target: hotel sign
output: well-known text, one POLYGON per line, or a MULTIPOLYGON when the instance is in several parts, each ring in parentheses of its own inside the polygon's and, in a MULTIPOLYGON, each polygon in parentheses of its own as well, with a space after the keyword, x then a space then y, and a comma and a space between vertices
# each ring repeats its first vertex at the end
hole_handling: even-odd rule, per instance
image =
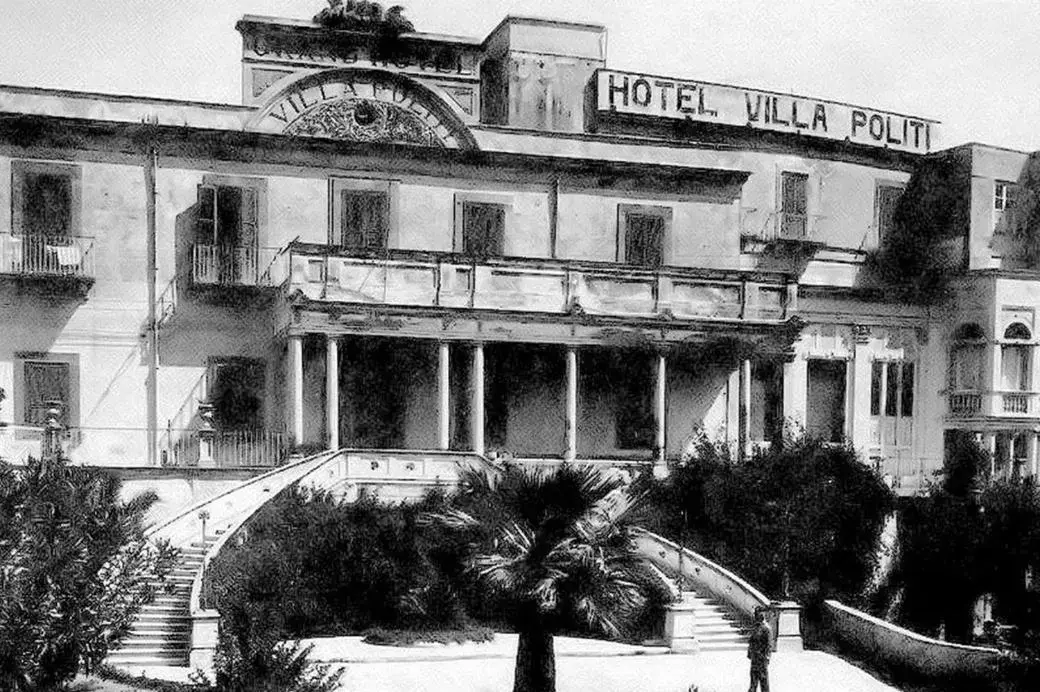
POLYGON ((615 113, 736 126, 822 138, 915 153, 928 153, 937 146, 937 121, 836 102, 704 82, 697 82, 600 69, 597 73, 597 108, 599 113, 615 113))

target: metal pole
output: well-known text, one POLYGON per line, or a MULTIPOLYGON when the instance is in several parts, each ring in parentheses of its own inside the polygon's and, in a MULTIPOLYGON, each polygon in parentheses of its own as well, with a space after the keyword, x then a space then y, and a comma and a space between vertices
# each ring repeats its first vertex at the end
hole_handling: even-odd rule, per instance
POLYGON ((157 465, 158 416, 157 409, 158 394, 157 390, 158 356, 157 289, 156 291, 157 269, 156 179, 157 155, 156 149, 150 148, 145 164, 146 199, 147 285, 148 314, 147 347, 148 369, 146 391, 146 404, 148 455, 148 465, 153 466, 157 465))

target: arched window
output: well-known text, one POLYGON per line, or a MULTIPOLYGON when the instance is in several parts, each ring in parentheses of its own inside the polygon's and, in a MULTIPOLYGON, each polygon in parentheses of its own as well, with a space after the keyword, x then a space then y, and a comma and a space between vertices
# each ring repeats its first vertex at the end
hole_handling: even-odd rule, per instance
POLYGON ((1032 347, 1030 343, 1032 337, 1029 329, 1021 323, 1013 323, 1007 327, 1003 337, 1005 342, 1001 348, 1001 389, 1008 391, 1030 391, 1031 385, 1031 367, 1032 347))
POLYGON ((951 337, 949 379, 949 387, 951 391, 982 391, 982 367, 985 345, 985 334, 979 325, 974 323, 968 323, 962 325, 955 330, 951 337))

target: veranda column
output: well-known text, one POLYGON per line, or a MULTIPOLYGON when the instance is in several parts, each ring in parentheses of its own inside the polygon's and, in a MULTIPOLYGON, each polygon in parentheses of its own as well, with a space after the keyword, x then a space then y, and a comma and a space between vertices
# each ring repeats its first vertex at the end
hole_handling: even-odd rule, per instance
POLYGON ((484 345, 476 342, 473 346, 472 363, 471 402, 471 447, 474 452, 481 455, 485 453, 484 429, 485 425, 485 370, 484 345))
POLYGON ((438 444, 440 450, 448 450, 450 446, 450 343, 441 341, 438 345, 438 409, 439 413, 438 424, 438 444))
POLYGON ((1030 473, 1033 478, 1037 479, 1038 475, 1040 460, 1038 457, 1040 457, 1040 435, 1036 434, 1031 434, 1032 444, 1030 448, 1029 458, 1030 466, 1030 473))
POLYGON ((328 449, 333 450, 339 449, 339 339, 329 334, 326 340, 326 416, 328 449))
POLYGON ((289 336, 289 350, 290 370, 289 377, 291 416, 291 431, 293 444, 298 446, 303 444, 303 337, 299 335, 289 336))
POLYGON ((566 442, 565 459, 574 460, 577 455, 577 403, 578 364, 576 347, 570 346, 566 351, 566 428, 566 442))
MULTIPOLYGON (((871 410, 871 388, 873 363, 871 359, 870 342, 870 327, 855 325, 853 329, 854 351, 852 370, 851 423, 851 435, 853 446, 866 460, 868 448, 873 444, 873 432, 871 410)), ((886 373, 883 369, 881 380, 882 387, 886 384, 886 373)), ((883 413, 885 398, 883 392, 880 399, 883 413)))
POLYGON ((657 353, 656 366, 656 373, 654 393, 655 433, 655 440, 656 462, 663 462, 666 454, 666 426, 667 404, 667 365, 666 354, 663 350, 657 353))
POLYGON ((739 430, 738 437, 740 458, 745 458, 749 452, 750 430, 751 371, 751 361, 746 359, 740 362, 739 377, 739 430))

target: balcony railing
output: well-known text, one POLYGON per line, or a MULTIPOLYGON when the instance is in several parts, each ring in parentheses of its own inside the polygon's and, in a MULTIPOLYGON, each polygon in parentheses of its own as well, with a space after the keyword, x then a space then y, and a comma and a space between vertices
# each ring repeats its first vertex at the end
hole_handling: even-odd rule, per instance
POLYGON ((11 275, 49 277, 65 277, 83 279, 94 279, 95 273, 93 247, 95 239, 85 237, 21 235, 0 235, 0 273, 11 275))
POLYGON ((998 393, 1000 400, 1000 409, 1003 414, 1011 416, 1031 416, 1036 415, 1037 408, 1036 403, 1037 395, 1031 392, 1013 391, 1006 391, 998 393))
POLYGON ((977 392, 953 392, 948 395, 948 406, 950 414, 956 416, 965 416, 978 415, 982 409, 982 394, 977 392))
POLYGON ((192 280, 195 285, 209 286, 276 287, 283 284, 288 274, 288 257, 285 249, 239 246, 196 244, 193 248, 192 267, 192 280))
POLYGON ((285 432, 260 429, 214 431, 210 445, 211 459, 205 459, 203 435, 197 430, 167 431, 160 446, 161 463, 165 466, 188 467, 210 465, 219 468, 251 468, 274 467, 283 463, 289 454, 288 436, 285 432))
POLYGON ((484 260, 478 263, 452 255, 395 252, 392 258, 369 258, 293 250, 291 258, 291 287, 318 301, 562 314, 573 312, 595 315, 659 317, 665 315, 677 319, 704 319, 782 321, 794 314, 796 301, 795 284, 755 281, 734 273, 712 273, 680 268, 646 269, 615 264, 522 259, 484 260))
POLYGON ((1024 391, 996 391, 992 392, 952 392, 948 394, 948 410, 950 415, 959 417, 974 416, 1018 417, 1033 417, 1040 416, 1040 393, 1024 391))

